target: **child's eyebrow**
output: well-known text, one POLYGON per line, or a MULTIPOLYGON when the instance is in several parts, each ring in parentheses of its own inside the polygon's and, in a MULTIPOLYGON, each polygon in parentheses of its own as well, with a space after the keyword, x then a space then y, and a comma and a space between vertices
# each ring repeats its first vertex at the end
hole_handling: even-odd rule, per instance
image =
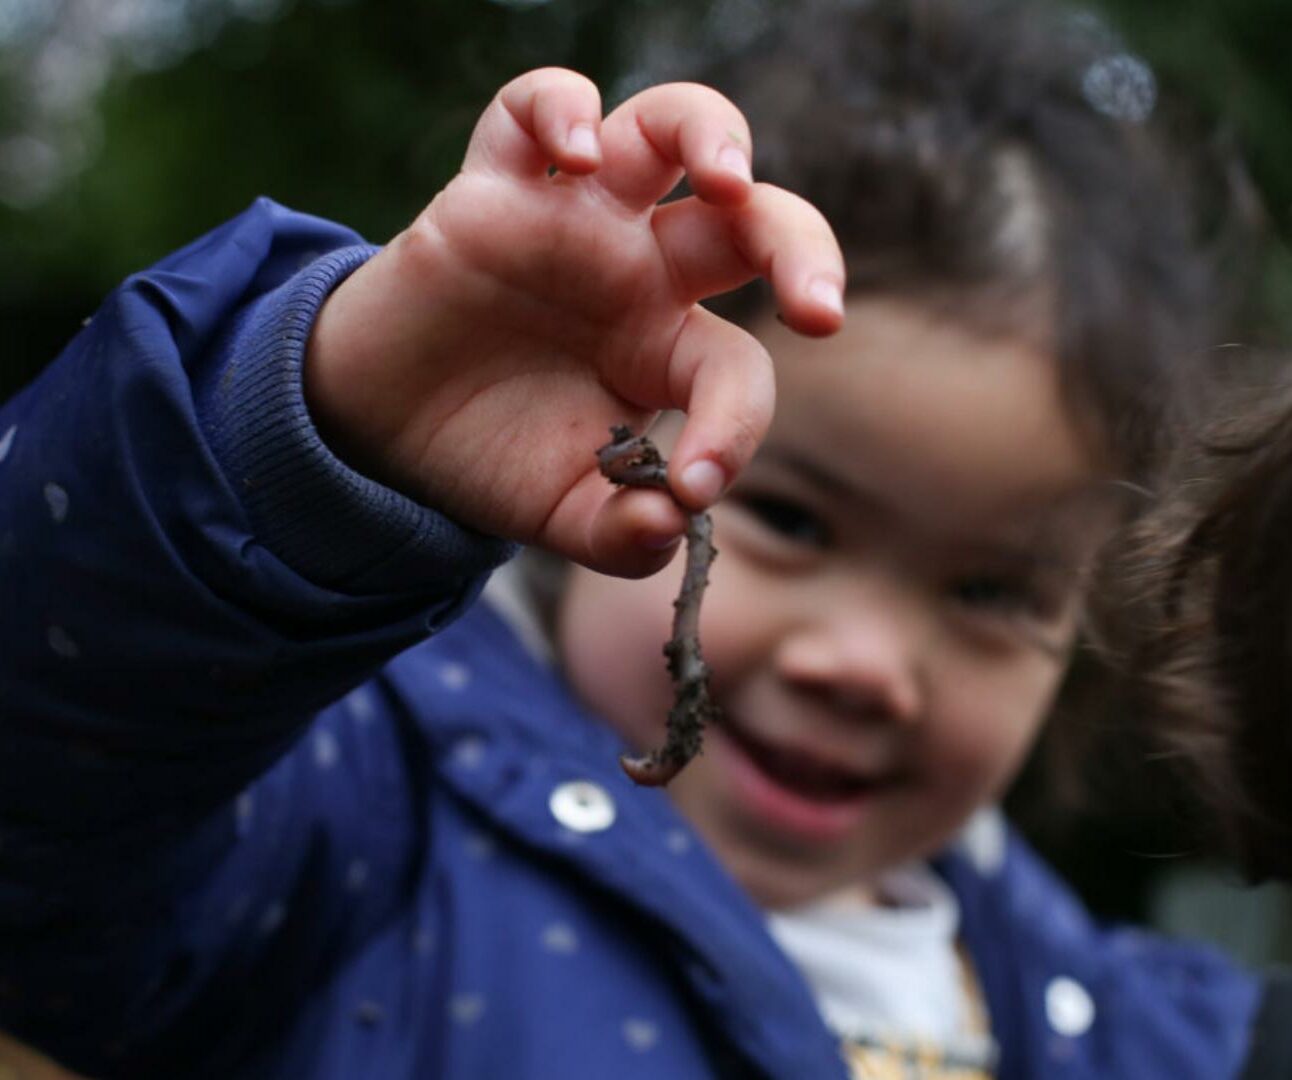
MULTIPOLYGON (((957 550, 970 553, 974 558, 1008 567, 1013 571, 1023 573, 1078 573, 1082 559, 1063 540, 1054 522, 1039 526, 1029 537, 1016 540, 975 537, 954 537, 957 550)), ((830 497, 847 500, 878 516, 895 516, 900 512, 873 492, 816 460, 801 455, 783 447, 763 447, 756 461, 792 472, 830 497)))

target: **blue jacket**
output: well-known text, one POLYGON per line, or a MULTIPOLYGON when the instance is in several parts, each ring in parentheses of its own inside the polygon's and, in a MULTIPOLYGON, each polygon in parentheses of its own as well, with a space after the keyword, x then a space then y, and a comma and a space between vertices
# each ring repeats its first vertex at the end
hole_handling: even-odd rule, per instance
MULTIPOLYGON (((621 746, 475 597, 486 574, 511 552, 346 469, 319 442, 301 400, 298 365, 313 315, 330 288, 372 252, 346 229, 260 201, 234 221, 123 284, 39 380, 0 410, 0 563, 6 584, 0 642, 0 1026, 47 1049, 73 1067, 103 1077, 471 1078, 843 1078, 845 1069, 801 978, 773 943, 758 912, 659 792, 632 789, 615 762, 621 746)), ((1097 926, 1016 836, 1003 832, 948 853, 939 866, 956 892, 1002 1054, 1001 1078, 1208 1078, 1239 1075, 1262 986, 1209 951, 1097 926)))

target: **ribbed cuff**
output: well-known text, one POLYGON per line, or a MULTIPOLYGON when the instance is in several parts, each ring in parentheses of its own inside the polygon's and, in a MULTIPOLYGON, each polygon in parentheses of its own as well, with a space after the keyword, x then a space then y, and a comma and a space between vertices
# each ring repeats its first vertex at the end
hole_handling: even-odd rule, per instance
POLYGON ((429 588, 452 588, 499 565, 515 551, 514 545, 472 531, 349 468, 323 443, 306 408, 302 379, 303 353, 317 313, 331 291, 378 250, 365 245, 340 249, 321 258, 251 305, 227 343, 222 369, 203 381, 198 404, 214 451, 244 504, 259 541, 298 573, 317 584, 352 593, 404 592, 429 588))

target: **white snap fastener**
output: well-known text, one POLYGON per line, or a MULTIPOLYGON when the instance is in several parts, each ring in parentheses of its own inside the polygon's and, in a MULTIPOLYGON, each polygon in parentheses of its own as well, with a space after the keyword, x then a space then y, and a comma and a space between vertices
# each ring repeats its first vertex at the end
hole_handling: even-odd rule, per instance
POLYGON ((1062 1036, 1075 1037, 1084 1034, 1091 1026, 1095 1017, 1095 1005, 1089 993, 1080 983, 1071 978, 1062 976, 1054 979, 1048 984, 1045 994, 1045 1006, 1047 1018, 1054 1031, 1062 1036))
POLYGON ((616 816, 616 809, 613 799, 603 787, 590 781, 572 781, 561 784, 553 790, 549 800, 549 808, 553 816, 560 824, 577 833, 589 833, 603 831, 612 825, 616 816))
POLYGON ((961 846, 976 870, 984 877, 994 876, 1003 866, 1007 850, 1007 833, 1003 818, 995 807, 977 811, 959 834, 961 846))

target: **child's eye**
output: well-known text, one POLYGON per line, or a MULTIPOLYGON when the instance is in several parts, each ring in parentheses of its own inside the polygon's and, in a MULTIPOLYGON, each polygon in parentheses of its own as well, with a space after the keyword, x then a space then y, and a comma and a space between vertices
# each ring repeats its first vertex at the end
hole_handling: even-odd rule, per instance
POLYGON ((953 581, 950 590, 953 600, 969 611, 1014 620, 1025 620, 1035 624, 1048 623, 1058 619, 1065 607, 1065 596, 1058 590, 1028 579, 999 575, 984 574, 964 577, 953 581))
POLYGON ((1024 613, 1034 610, 1038 605, 1030 589, 1022 583, 1004 578, 988 576, 978 576, 960 579, 952 583, 950 591, 956 601, 970 608, 1005 613, 1024 613))
POLYGON ((791 499, 775 496, 747 495, 738 499, 743 508, 763 526, 781 538, 795 544, 817 548, 827 547, 831 541, 831 531, 823 519, 811 509, 791 499))
POLYGON ((1053 639, 1056 632, 1061 631, 1066 604, 1066 593, 1023 578, 986 574, 958 578, 951 583, 949 591, 952 600, 977 626, 998 632, 1003 630, 1048 649, 1059 647, 1053 639))

